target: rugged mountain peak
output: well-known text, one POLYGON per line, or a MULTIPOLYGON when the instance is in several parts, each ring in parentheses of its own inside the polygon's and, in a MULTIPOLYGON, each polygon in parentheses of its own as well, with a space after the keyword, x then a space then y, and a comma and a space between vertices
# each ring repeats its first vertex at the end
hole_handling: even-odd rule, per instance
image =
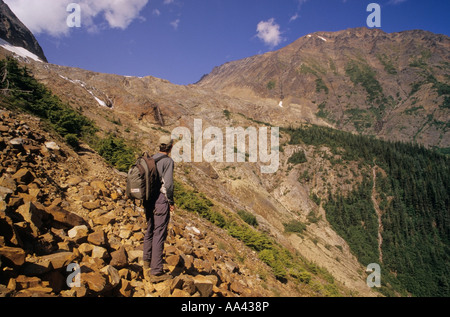
POLYGON ((21 47, 27 50, 36 55, 43 61, 47 62, 47 60, 43 50, 34 36, 31 32, 17 17, 3 0, 0 0, 0 38, 15 46, 21 47))
POLYGON ((280 111, 287 111, 294 122, 302 119, 306 113, 314 113, 315 117, 323 119, 323 125, 330 125, 341 130, 363 133, 400 141, 415 141, 424 145, 445 148, 450 146, 450 138, 446 126, 448 116, 450 95, 450 83, 448 79, 450 60, 450 40, 448 36, 421 30, 414 30, 392 33, 362 27, 335 32, 315 32, 304 36, 287 46, 275 51, 228 63, 216 68, 197 83, 199 87, 212 89, 258 103, 261 99, 272 100, 272 107, 280 111), (295 117, 296 112, 301 114, 295 117))

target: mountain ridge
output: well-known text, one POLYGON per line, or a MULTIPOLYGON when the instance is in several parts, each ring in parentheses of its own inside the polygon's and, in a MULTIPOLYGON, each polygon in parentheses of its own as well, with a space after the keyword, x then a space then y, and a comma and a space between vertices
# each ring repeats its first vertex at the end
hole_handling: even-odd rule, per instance
MULTIPOLYGON (((215 67, 211 73, 203 77, 196 85, 202 87, 245 98, 254 95, 260 98, 274 99, 275 107, 281 100, 283 107, 287 109, 308 108, 335 128, 388 138, 392 140, 413 141, 432 147, 449 147, 450 139, 447 126, 449 91, 449 56, 450 40, 448 36, 420 30, 414 30, 390 33, 378 29, 357 28, 334 32, 315 32, 302 37, 290 44, 276 51, 254 56, 215 67), (437 86, 446 87, 438 92, 437 86)), ((295 116, 291 120, 295 123, 295 116)))
POLYGON ((7 4, 2 0, 0 0, 0 38, 6 41, 15 46, 21 47, 33 53, 39 57, 42 61, 47 62, 47 59, 42 48, 32 33, 17 17, 11 10, 7 4))
MULTIPOLYGON (((193 119, 202 119, 204 126, 225 127, 283 126, 281 135, 280 168, 274 175, 261 175, 259 163, 231 164, 223 162, 180 163, 176 165, 176 178, 191 191, 180 190, 186 197, 180 200, 185 208, 200 213, 199 209, 209 210, 210 203, 214 205, 213 212, 226 210, 225 216, 249 213, 255 217, 258 225, 249 233, 233 226, 227 229, 234 235, 257 246, 256 255, 271 267, 280 279, 301 281, 300 286, 311 283, 310 276, 295 266, 283 267, 286 253, 264 245, 268 236, 294 254, 299 254, 314 265, 308 264, 312 272, 320 272, 323 267, 353 294, 373 296, 379 293, 367 287, 365 269, 369 261, 386 260, 386 251, 394 254, 403 250, 386 249, 402 232, 392 232, 398 222, 408 222, 406 208, 402 208, 402 214, 379 215, 375 213, 392 207, 391 202, 401 207, 405 205, 398 193, 396 178, 398 171, 389 172, 390 163, 382 167, 370 156, 381 149, 403 147, 395 144, 376 142, 372 139, 354 136, 361 133, 354 124, 370 123, 373 129, 379 121, 381 127, 388 125, 374 111, 391 95, 398 104, 386 110, 392 113, 403 107, 400 119, 404 117, 417 120, 417 130, 405 133, 404 140, 423 141, 417 131, 426 131, 423 121, 446 127, 442 120, 449 111, 439 105, 447 96, 448 64, 442 63, 441 50, 415 48, 415 38, 405 44, 412 54, 396 61, 388 51, 378 56, 352 53, 350 57, 316 49, 333 40, 324 33, 318 32, 302 38, 302 50, 290 45, 281 53, 274 52, 248 58, 242 66, 232 62, 223 65, 232 73, 239 69, 260 71, 259 76, 249 71, 243 83, 221 89, 203 82, 196 85, 180 86, 151 76, 140 78, 97 73, 86 70, 34 62, 30 60, 21 61, 34 76, 73 109, 96 123, 102 136, 118 137, 140 149, 155 150, 159 135, 180 126, 193 130, 193 119), (291 70, 298 75, 289 87, 279 76, 279 69, 284 69, 287 79, 291 70), (357 221, 351 226, 339 226, 340 219, 331 216, 342 214, 357 221), (350 130, 353 134, 340 133, 316 126, 338 127, 350 130), (369 240, 369 252, 365 254, 365 246, 357 245, 361 236, 369 240), (304 94, 290 96, 299 86, 304 88, 304 94), (320 54, 331 57, 325 62, 315 60, 320 54), (345 214, 354 210, 364 210, 363 215, 345 214), (295 53, 301 53, 302 61, 294 60, 295 53), (196 200, 194 206, 187 203, 185 198, 196 200), (335 120, 335 112, 347 120, 335 120), (395 179, 391 190, 388 177, 395 179), (265 68, 249 62, 257 60, 265 68), (355 107, 343 108, 350 101, 355 107), (365 104, 355 106, 361 99, 365 104), (359 144, 368 147, 365 152, 359 144), (390 85, 382 83, 383 77, 390 85), (409 78, 405 85, 402 78, 409 78), (428 100, 434 100, 430 107, 428 100), (298 85, 297 78, 304 86, 298 85)), ((381 30, 343 30, 339 42, 355 50, 355 39, 377 34, 382 44, 385 36, 381 30)), ((378 46, 358 40, 358 50, 370 51, 378 46)), ((429 136, 445 147, 448 137, 442 134, 429 136)), ((393 297, 408 293, 390 289, 392 285, 383 285, 393 297)), ((224 220, 214 212, 208 219, 223 225, 224 220)), ((419 219, 429 228, 434 228, 433 219, 419 219)), ((439 230, 446 225, 447 218, 439 219, 439 230)), ((392 274, 398 274, 395 264, 389 263, 392 274)), ((412 252, 408 261, 421 257, 412 252)), ((334 293, 332 283, 324 293, 334 293)), ((444 268, 441 281, 446 284, 444 268)), ((228 76, 227 80, 233 82, 236 78, 228 76)), ((421 147, 409 151, 424 151, 421 147)), ((427 175, 421 169, 417 175, 427 175)), ((435 213, 441 214, 441 209, 434 209, 435 213)), ((447 204, 443 199, 438 207, 447 204)), ((396 153, 395 158, 406 158, 396 153)), ((423 197, 414 198, 415 202, 423 197)))

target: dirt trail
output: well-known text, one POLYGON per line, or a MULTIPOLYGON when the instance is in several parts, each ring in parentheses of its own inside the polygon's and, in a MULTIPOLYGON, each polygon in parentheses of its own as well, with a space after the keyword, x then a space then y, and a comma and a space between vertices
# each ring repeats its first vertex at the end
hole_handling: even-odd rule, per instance
POLYGON ((382 222, 382 218, 383 212, 382 212, 376 199, 376 170, 377 166, 375 165, 372 170, 373 172, 373 185, 371 198, 376 212, 378 217, 378 239, 379 259, 380 263, 384 262, 383 261, 382 245, 383 241, 382 233, 384 229, 383 226, 382 222))

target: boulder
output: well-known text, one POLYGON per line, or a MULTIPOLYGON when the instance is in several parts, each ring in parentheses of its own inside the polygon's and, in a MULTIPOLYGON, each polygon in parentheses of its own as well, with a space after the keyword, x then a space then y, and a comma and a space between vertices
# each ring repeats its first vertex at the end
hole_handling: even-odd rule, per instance
POLYGON ((45 210, 53 219, 53 221, 55 221, 60 224, 67 227, 74 227, 84 225, 86 224, 85 220, 81 217, 58 206, 56 206, 52 205, 52 206, 45 208, 45 210))
POLYGON ((6 246, 2 246, 1 248, 0 246, 0 254, 1 256, 9 261, 16 266, 20 266, 24 264, 25 262, 26 254, 24 250, 20 248, 10 247, 6 246))
POLYGON ((110 265, 111 265, 116 268, 119 269, 123 268, 128 265, 128 260, 125 248, 122 246, 118 250, 111 253, 111 258, 110 265))
POLYGON ((6 174, 7 175, 3 175, 0 179, 0 187, 4 187, 9 189, 12 191, 11 194, 15 191, 16 191, 17 187, 16 180, 6 174))
POLYGON ((88 235, 87 241, 92 244, 98 246, 105 246, 107 245, 107 241, 105 232, 101 228, 94 231, 94 232, 88 235))
POLYGON ((5 212, 2 210, 5 203, 5 202, 0 200, 0 230, 2 238, 15 246, 22 246, 22 241, 20 238, 12 220, 10 217, 6 216, 5 212))
POLYGON ((6 201, 9 196, 13 195, 14 191, 11 189, 6 187, 0 186, 0 200, 6 201))
POLYGON ((179 289, 175 289, 172 293, 170 297, 183 298, 187 297, 191 297, 191 293, 190 295, 187 291, 179 289))
POLYGON ((130 263, 134 263, 132 262, 138 261, 139 262, 143 257, 143 251, 141 250, 129 250, 128 252, 127 250, 128 262, 130 263))
POLYGON ((35 177, 32 172, 28 169, 27 168, 23 168, 18 171, 12 176, 14 180, 15 180, 19 183, 24 184, 29 184, 33 181, 35 177))
POLYGON ((45 142, 45 147, 50 150, 57 151, 61 150, 60 149, 60 148, 55 142, 51 141, 47 142, 45 142))
POLYGON ((79 176, 74 176, 69 178, 68 178, 66 182, 67 185, 70 186, 75 186, 79 184, 81 181, 82 183, 82 178, 79 176))
POLYGON ((92 257, 94 258, 105 259, 109 256, 108 251, 104 248, 100 246, 95 245, 93 248, 92 253, 92 257))
POLYGON ((240 294, 244 294, 247 290, 245 286, 239 281, 233 281, 230 286, 230 290, 235 293, 240 294))
POLYGON ((212 295, 214 283, 211 279, 205 276, 201 275, 198 275, 193 278, 195 287, 200 293, 202 297, 209 297, 212 295))
POLYGON ((70 264, 76 259, 76 255, 72 252, 58 252, 56 253, 39 257, 37 263, 41 263, 50 262, 53 269, 58 270, 64 268, 65 268, 70 264))
POLYGON ((43 217, 44 213, 45 213, 43 209, 38 209, 37 205, 33 203, 29 202, 27 202, 19 207, 16 211, 18 213, 22 216, 24 220, 30 224, 32 230, 34 235, 38 236, 40 232, 40 228, 42 227, 43 223, 43 217))
POLYGON ((4 285, 0 284, 0 298, 9 297, 12 293, 13 291, 8 288, 4 285))
POLYGON ((95 191, 103 195, 103 196, 107 196, 108 192, 108 191, 104 182, 102 181, 92 181, 90 184, 90 185, 94 190, 95 191))
POLYGON ((10 279, 9 283, 8 284, 8 288, 12 290, 19 291, 25 289, 32 288, 40 286, 42 282, 40 278, 36 277, 28 277, 24 275, 19 275, 18 277, 14 279, 10 279))
POLYGON ((94 210, 100 208, 100 201, 98 200, 94 200, 96 201, 91 201, 83 202, 82 205, 85 209, 92 210, 94 210))
POLYGON ((106 225, 112 224, 116 221, 116 217, 114 211, 111 211, 111 212, 99 216, 94 218, 92 222, 96 225, 108 226, 106 225))
POLYGON ((108 282, 106 278, 103 274, 99 272, 93 271, 94 272, 85 273, 81 273, 81 281, 86 285, 87 285, 88 289, 95 293, 100 294, 105 291, 107 290, 107 288, 108 282))
POLYGON ((94 245, 87 243, 83 243, 78 247, 78 251, 83 255, 91 255, 94 248, 94 245))
POLYGON ((103 268, 100 271, 107 276, 108 276, 109 280, 109 283, 114 287, 115 287, 120 284, 121 280, 121 278, 117 269, 110 265, 108 265, 103 268))
POLYGON ((122 296, 127 297, 131 297, 133 293, 133 288, 131 282, 125 279, 122 279, 121 281, 121 285, 122 285, 119 291, 122 296))
POLYGON ((76 226, 72 228, 72 229, 68 231, 68 236, 74 241, 79 244, 85 242, 87 239, 89 230, 87 226, 85 225, 79 225, 81 226, 76 226))

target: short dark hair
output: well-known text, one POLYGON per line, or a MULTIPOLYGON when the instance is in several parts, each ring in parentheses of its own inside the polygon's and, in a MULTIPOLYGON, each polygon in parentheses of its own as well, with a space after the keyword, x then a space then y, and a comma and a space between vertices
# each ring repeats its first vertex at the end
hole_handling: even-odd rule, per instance
POLYGON ((160 147, 160 152, 168 153, 169 152, 172 150, 173 144, 165 145, 167 144, 161 144, 160 147))

